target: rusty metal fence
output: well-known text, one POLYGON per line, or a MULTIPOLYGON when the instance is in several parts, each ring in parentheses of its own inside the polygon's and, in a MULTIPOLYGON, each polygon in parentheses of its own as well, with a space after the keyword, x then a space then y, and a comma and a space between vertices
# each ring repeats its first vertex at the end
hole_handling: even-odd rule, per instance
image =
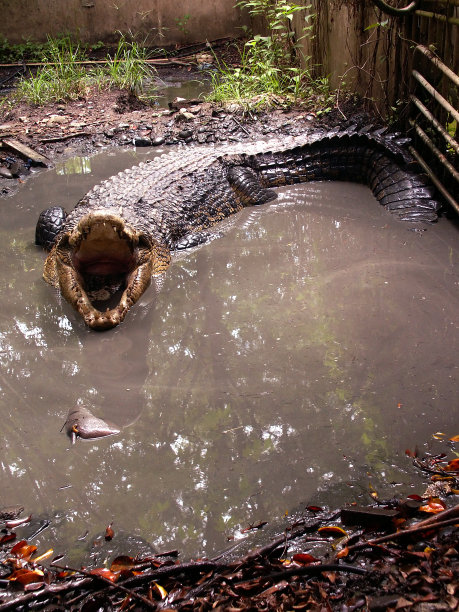
POLYGON ((408 43, 408 49, 411 78, 409 84, 410 106, 406 126, 413 138, 411 152, 445 199, 455 211, 459 213, 459 75, 459 0, 373 0, 374 5, 387 14, 402 20, 399 24, 400 30, 408 43))
POLYGON ((459 173, 458 169, 459 151, 458 139, 459 113, 457 106, 459 86, 459 76, 441 61, 425 45, 418 45, 414 50, 412 75, 413 83, 411 96, 412 108, 409 120, 410 126, 413 130, 413 144, 410 151, 432 180, 447 202, 459 213, 459 173))

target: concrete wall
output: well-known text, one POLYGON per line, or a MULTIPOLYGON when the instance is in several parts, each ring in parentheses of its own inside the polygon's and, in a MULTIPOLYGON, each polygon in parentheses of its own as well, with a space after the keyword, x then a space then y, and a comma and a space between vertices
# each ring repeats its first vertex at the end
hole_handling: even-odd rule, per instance
MULTIPOLYGON (((355 91, 368 98, 382 102, 386 105, 391 102, 394 96, 394 89, 400 66, 395 65, 394 58, 398 50, 394 35, 396 27, 379 27, 375 24, 389 19, 374 9, 373 3, 368 0, 307 0, 302 1, 306 4, 313 4, 309 11, 314 14, 311 36, 306 36, 302 42, 302 51, 306 56, 311 57, 310 62, 315 76, 328 76, 332 87, 355 91)), ((295 22, 298 38, 301 26, 300 17, 297 15, 295 22)))
POLYGON ((65 33, 75 34, 82 42, 113 41, 118 38, 115 32, 120 31, 126 34, 131 31, 140 42, 147 38, 149 45, 165 47, 176 44, 182 44, 212 40, 229 36, 240 36, 244 19, 234 5, 232 0, 31 0, 0 0, 0 33, 12 43, 19 43, 27 39, 38 41, 46 40, 47 35, 55 35, 65 33))

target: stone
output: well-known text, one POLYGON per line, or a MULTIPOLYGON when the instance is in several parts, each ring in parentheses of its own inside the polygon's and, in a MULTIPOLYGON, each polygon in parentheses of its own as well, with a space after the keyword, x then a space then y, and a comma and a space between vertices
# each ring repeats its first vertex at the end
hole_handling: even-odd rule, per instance
POLYGON ((0 166, 0 176, 4 178, 13 178, 13 174, 12 173, 8 168, 4 166, 0 166))

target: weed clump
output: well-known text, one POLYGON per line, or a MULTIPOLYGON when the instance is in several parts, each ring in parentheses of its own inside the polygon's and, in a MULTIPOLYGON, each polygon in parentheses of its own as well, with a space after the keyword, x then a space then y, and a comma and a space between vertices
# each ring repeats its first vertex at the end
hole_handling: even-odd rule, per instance
POLYGON ((236 6, 249 12, 251 16, 262 18, 266 25, 267 35, 255 34, 246 42, 240 53, 240 65, 234 68, 217 61, 218 71, 212 74, 212 91, 207 99, 217 102, 235 102, 243 106, 246 110, 278 104, 286 106, 296 103, 305 103, 319 114, 331 110, 334 99, 329 86, 328 77, 314 78, 309 65, 310 58, 302 55, 299 45, 302 39, 311 35, 313 15, 309 11, 313 5, 300 5, 284 0, 239 0, 236 6), (297 38, 292 25, 295 13, 301 13, 304 21, 301 37, 297 38))
POLYGON ((113 56, 107 54, 106 61, 100 66, 92 67, 87 54, 87 48, 73 42, 69 35, 54 39, 49 37, 46 44, 40 46, 40 61, 43 65, 39 67, 35 74, 30 74, 21 78, 13 95, 14 100, 40 105, 62 102, 85 97, 91 88, 119 88, 148 101, 154 96, 152 80, 155 70, 148 63, 148 51, 136 42, 127 40, 122 34, 113 56))

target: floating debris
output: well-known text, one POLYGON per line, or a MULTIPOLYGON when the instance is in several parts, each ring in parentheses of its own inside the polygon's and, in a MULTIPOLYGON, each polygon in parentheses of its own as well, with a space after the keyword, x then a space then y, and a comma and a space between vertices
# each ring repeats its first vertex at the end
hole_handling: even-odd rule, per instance
POLYGON ((72 440, 73 444, 76 438, 80 437, 84 439, 93 439, 103 437, 120 433, 120 429, 114 424, 103 420, 93 415, 88 409, 83 406, 78 406, 69 410, 69 412, 64 426, 67 434, 72 440))

